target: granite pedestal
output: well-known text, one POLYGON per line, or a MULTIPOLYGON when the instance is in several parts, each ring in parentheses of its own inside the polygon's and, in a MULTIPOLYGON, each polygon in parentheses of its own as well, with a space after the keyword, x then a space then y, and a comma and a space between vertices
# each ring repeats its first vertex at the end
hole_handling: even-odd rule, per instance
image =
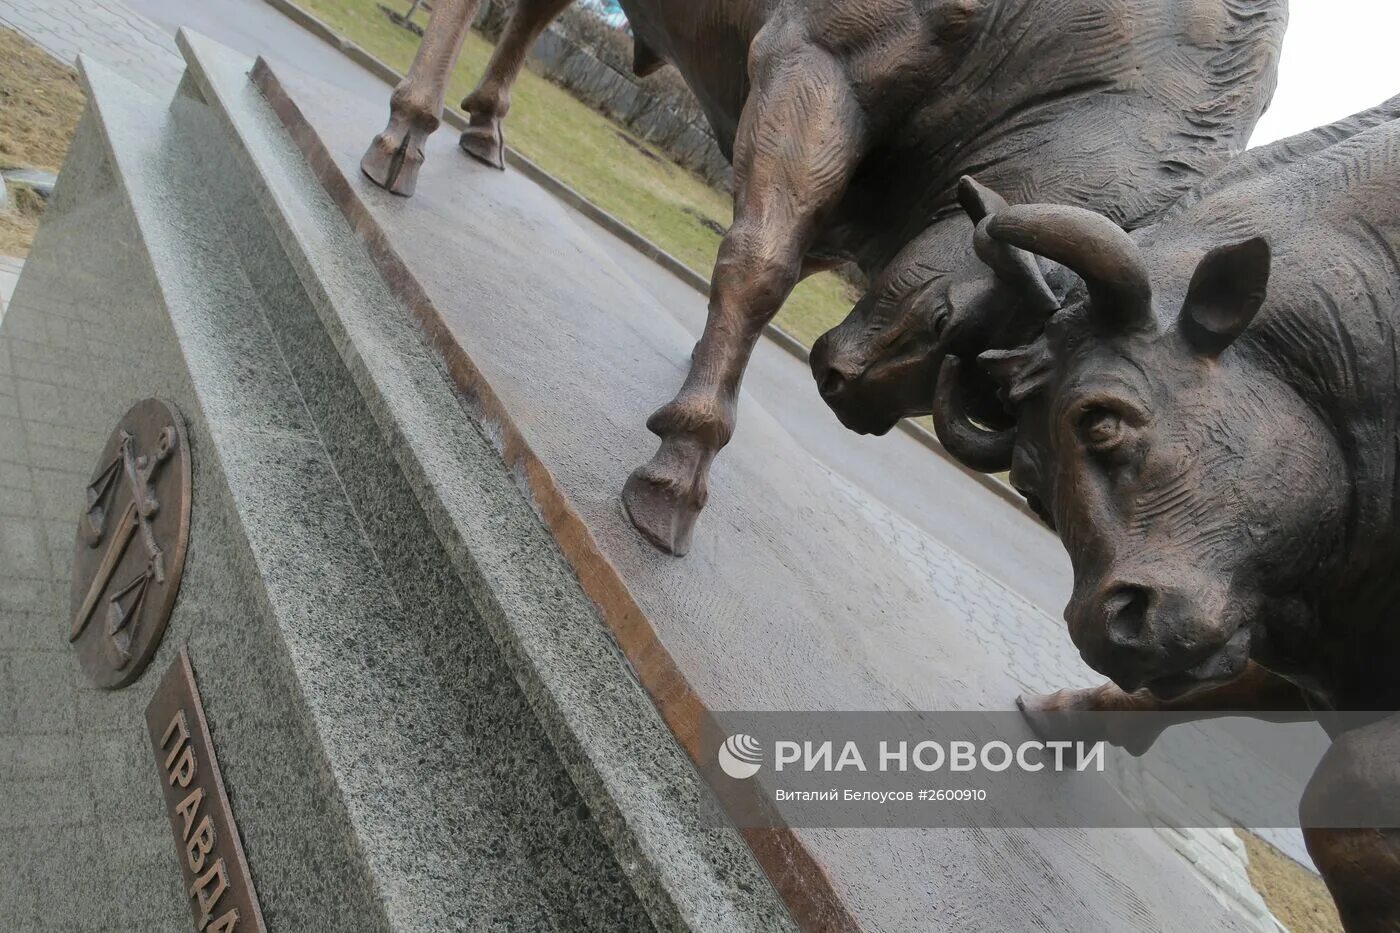
POLYGON ((250 61, 185 32, 183 81, 156 97, 85 61, 89 107, 0 333, 0 488, 4 534, 0 878, 0 913, 20 928, 182 929, 190 919, 141 711, 179 648, 188 650, 269 930, 656 929, 1244 929, 1153 831, 732 831, 702 821, 696 724, 708 709, 1008 708, 1021 687, 1000 657, 966 628, 969 614, 1034 612, 1025 600, 952 558, 902 548, 886 511, 788 435, 774 413, 747 398, 690 557, 678 561, 651 550, 628 526, 616 499, 627 472, 651 450, 644 417, 679 384, 691 338, 578 228, 563 207, 523 179, 475 167, 440 133, 412 202, 392 198, 361 179, 353 165, 382 115, 276 63, 250 61), (65 644, 70 549, 83 487, 108 431, 134 400, 168 398, 186 417, 194 468, 191 534, 182 590, 160 651, 146 676, 118 692, 88 688, 65 644))

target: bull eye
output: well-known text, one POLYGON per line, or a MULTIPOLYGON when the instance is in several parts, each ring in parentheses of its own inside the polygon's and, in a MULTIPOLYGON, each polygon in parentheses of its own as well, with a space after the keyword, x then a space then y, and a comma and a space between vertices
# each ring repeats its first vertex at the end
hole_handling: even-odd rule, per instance
POLYGON ((935 339, 940 339, 943 335, 947 326, 949 315, 947 308, 940 310, 935 317, 933 324, 933 335, 935 339))
POLYGON ((1117 448, 1125 438, 1126 432, 1123 419, 1118 413, 1103 407, 1089 407, 1081 415, 1078 421, 1078 430, 1081 440, 1087 447, 1096 452, 1107 453, 1117 448))

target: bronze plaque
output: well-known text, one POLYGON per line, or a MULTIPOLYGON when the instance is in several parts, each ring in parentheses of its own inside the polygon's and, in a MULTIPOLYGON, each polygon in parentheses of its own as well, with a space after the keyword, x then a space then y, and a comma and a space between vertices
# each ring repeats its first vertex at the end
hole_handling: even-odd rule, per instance
POLYGON ((234 933, 238 931, 266 931, 239 835, 225 791, 188 654, 182 647, 146 708, 146 719, 164 798, 196 930, 205 933, 234 933))
POLYGON ((108 440, 85 492, 74 550, 71 590, 72 623, 69 638, 76 646, 83 671, 96 686, 107 688, 123 687, 138 678, 159 646, 178 592, 186 553, 190 522, 191 464, 183 421, 174 406, 153 397, 137 403, 122 419, 108 440))

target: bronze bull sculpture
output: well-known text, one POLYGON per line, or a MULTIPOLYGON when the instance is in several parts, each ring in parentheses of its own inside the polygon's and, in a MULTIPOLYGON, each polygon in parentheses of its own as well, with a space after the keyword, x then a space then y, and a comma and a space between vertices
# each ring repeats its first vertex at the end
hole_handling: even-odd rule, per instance
MULTIPOLYGON (((1074 565, 1074 588, 1064 617, 1085 660, 1113 683, 1021 701, 1034 722, 1053 722, 1055 711, 1400 711, 1400 631, 1393 623, 1400 551, 1400 97, 1373 111, 1245 155, 1164 215, 1159 224, 1130 235, 1105 217, 1075 207, 1039 204, 1003 208, 980 220, 976 236, 1056 262, 1077 277, 1064 304, 1032 343, 980 356, 1015 418, 1001 431, 968 417, 955 387, 962 361, 950 356, 938 387, 949 433, 982 463, 1009 465, 1011 482, 1062 539, 1074 565)), ((1400 930, 1400 830, 1308 826, 1307 814, 1332 799, 1365 813, 1393 810, 1400 791, 1400 713, 1370 725, 1332 731, 1333 743, 1301 802, 1308 847, 1350 931, 1400 930)))
MULTIPOLYGON (((824 0, 802 3, 775 0, 621 1, 635 32, 637 72, 674 63, 696 95, 734 169, 734 221, 721 243, 712 279, 709 316, 680 393, 648 419, 661 449, 625 483, 623 498, 631 520, 652 543, 677 555, 685 552, 707 495, 708 466, 733 433, 739 385, 757 339, 801 277, 852 260, 878 285, 858 310, 861 321, 817 345, 812 360, 823 393, 850 427, 881 434, 903 415, 926 411, 942 352, 922 353, 926 336, 959 331, 958 321, 987 319, 980 307, 1024 300, 1018 277, 1034 271, 1035 262, 1011 254, 1000 266, 1015 288, 988 274, 969 249, 956 195, 958 177, 972 171, 1027 198, 1073 199, 1130 224, 1152 217, 1239 150, 1270 95, 1284 21, 1284 0, 824 0), (879 372, 866 369, 867 359, 906 350, 906 356, 879 372), (864 412, 879 395, 899 397, 889 414, 864 412)), ((393 192, 412 193, 426 136, 438 126, 448 76, 479 0, 437 0, 413 67, 392 95, 390 121, 362 159, 364 173, 393 192)), ((468 153, 496 167, 504 166, 501 122, 510 105, 510 88, 532 43, 568 0, 519 0, 479 86, 462 102, 471 122, 460 143, 468 153)), ((1044 292, 1028 313, 1043 316, 1044 292)))

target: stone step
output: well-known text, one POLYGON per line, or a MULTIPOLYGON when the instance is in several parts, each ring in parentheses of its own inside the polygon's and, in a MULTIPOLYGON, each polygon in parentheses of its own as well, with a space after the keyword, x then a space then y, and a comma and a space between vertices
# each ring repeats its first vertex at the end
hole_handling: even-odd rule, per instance
MULTIPOLYGON (((6 532, 36 543, 26 565, 7 567, 4 611, 23 609, 4 642, 5 696, 6 781, 45 794, 4 794, 0 864, 23 867, 19 886, 4 885, 4 913, 17 928, 176 928, 190 922, 142 714, 161 675, 181 647, 189 651, 268 929, 781 929, 785 916, 738 839, 698 828, 697 779, 616 652, 494 450, 472 426, 431 358, 395 358, 395 388, 437 404, 432 420, 383 426, 352 373, 353 328, 331 328, 308 292, 288 215, 315 217, 296 188, 278 189, 277 143, 239 151, 262 102, 232 58, 190 40, 190 75, 155 98, 91 60, 80 62, 89 106, 0 335, 0 445, 19 470, 5 472, 6 504, 6 532), (52 627, 65 617, 73 516, 104 435, 136 399, 155 395, 173 402, 186 417, 194 471, 191 539, 181 593, 161 648, 146 674, 123 691, 78 690, 75 660, 52 627), (496 546, 449 553, 419 501, 392 444, 414 445, 418 432, 436 439, 434 470, 451 471, 463 509, 496 546), (549 604, 504 590, 503 574, 551 588, 549 604), (54 860, 83 852, 76 889, 54 860), (499 615, 520 611, 507 641, 499 615)), ((360 254, 325 255, 315 273, 332 279, 367 263, 360 254)), ((365 306, 380 297, 361 280, 347 294, 365 306)))
MULTIPOLYGON (((516 820, 516 843, 539 863, 517 875, 537 887, 563 929, 600 924, 688 929, 775 929, 789 921, 737 834, 716 833, 700 824, 699 779, 636 681, 495 448, 479 429, 399 301, 392 295, 257 89, 248 80, 249 61, 190 32, 180 33, 189 78, 210 110, 189 115, 195 159, 203 168, 250 282, 266 308, 269 327, 391 592, 413 617, 412 640, 437 677, 393 677, 408 695, 437 694, 460 703, 455 724, 437 724, 476 743, 465 759, 479 762, 494 786, 460 788, 469 797, 497 803, 501 820, 516 820)), ((512 904, 512 889, 503 886, 477 909, 487 916, 512 904)), ((503 840, 473 839, 474 858, 507 846, 503 840)), ((471 896, 483 896, 498 886, 481 885, 471 896)), ((421 879, 442 894, 439 879, 421 879)))
MULTIPOLYGON (((549 863, 569 850, 596 855, 599 846, 557 764, 538 754, 518 719, 527 712, 518 695, 497 689, 495 708, 465 702, 458 684, 444 682, 425 654, 420 628, 430 621, 386 573, 267 324, 268 308, 251 286, 222 222, 228 218, 225 194, 197 149, 217 127, 186 85, 166 113, 98 65, 84 64, 87 88, 130 209, 190 384, 187 391, 170 392, 187 416, 197 457, 196 486, 221 502, 195 505, 196 532, 179 614, 190 628, 172 627, 172 645, 184 638, 196 669, 255 878, 261 877, 263 911, 273 928, 442 929, 477 916, 534 927, 566 927, 599 912, 627 911, 634 899, 616 880, 549 863), (520 744, 510 752, 534 766, 520 768, 548 816, 533 828, 515 803, 502 800, 492 747, 508 736, 520 744), (227 565, 201 582, 201 557, 224 551, 227 565)), ((505 671, 477 644, 474 668, 457 671, 463 680, 496 682, 505 671)), ((459 600, 456 627, 469 633, 476 626, 459 600)))

